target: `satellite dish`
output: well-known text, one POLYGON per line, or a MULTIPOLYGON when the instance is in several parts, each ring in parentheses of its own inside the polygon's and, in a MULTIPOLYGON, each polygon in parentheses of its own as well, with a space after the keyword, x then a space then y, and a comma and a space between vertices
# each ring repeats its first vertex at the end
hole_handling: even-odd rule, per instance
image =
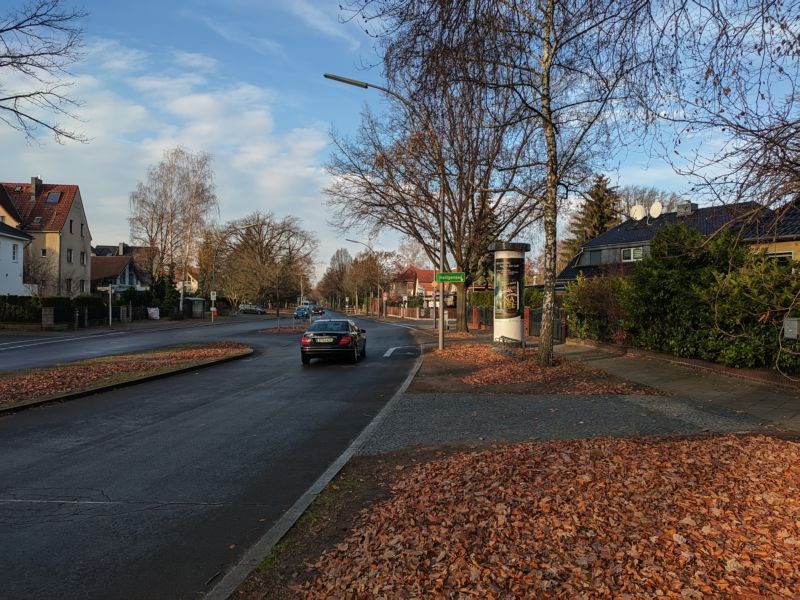
POLYGON ((647 212, 643 205, 637 204, 630 209, 630 216, 633 220, 640 221, 646 216, 647 212))
POLYGON ((649 210, 649 214, 651 218, 655 219, 659 217, 662 213, 663 209, 663 204, 659 201, 655 201, 651 206, 649 210))

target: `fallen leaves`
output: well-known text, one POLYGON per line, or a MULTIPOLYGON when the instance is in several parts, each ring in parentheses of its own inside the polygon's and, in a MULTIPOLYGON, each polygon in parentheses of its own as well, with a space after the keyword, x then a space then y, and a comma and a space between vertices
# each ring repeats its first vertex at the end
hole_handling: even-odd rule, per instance
POLYGON ((250 347, 234 342, 212 342, 202 344, 165 348, 137 353, 116 355, 6 375, 0 378, 0 406, 11 406, 27 401, 56 397, 152 375, 176 370, 250 352, 250 347))
MULTIPOLYGON (((605 394, 630 394, 641 393, 643 386, 611 377, 607 374, 578 361, 569 360, 556 356, 553 365, 549 367, 543 367, 537 364, 537 352, 533 349, 510 349, 502 350, 491 345, 462 343, 453 345, 434 352, 437 357, 481 367, 472 373, 462 378, 463 382, 476 387, 496 386, 527 383, 560 388, 557 393, 580 395, 605 394)), ((656 391, 651 389, 647 391, 652 394, 656 391)))
POLYGON ((318 576, 297 590, 303 598, 350 598, 475 597, 488 598, 567 597, 797 597, 800 581, 800 444, 766 437, 723 436, 689 440, 644 440, 600 439, 517 444, 486 452, 464 454, 407 469, 393 487, 393 497, 363 512, 358 524, 338 547, 326 553, 314 564, 318 576))

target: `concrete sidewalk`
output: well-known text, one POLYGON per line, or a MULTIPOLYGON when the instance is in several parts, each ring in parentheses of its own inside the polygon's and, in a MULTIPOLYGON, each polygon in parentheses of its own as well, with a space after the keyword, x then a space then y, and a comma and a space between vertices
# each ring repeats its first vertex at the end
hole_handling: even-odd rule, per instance
POLYGON ((592 366, 625 379, 667 391, 676 399, 684 399, 715 406, 740 414, 747 414, 761 421, 800 433, 800 388, 789 380, 765 372, 760 381, 755 379, 756 372, 743 372, 752 375, 746 378, 730 375, 731 369, 718 368, 709 364, 707 368, 702 368, 699 361, 692 361, 695 365, 685 364, 662 357, 650 356, 568 342, 557 346, 555 350, 559 355, 583 361, 592 366))
MULTIPOLYGON (((496 442, 501 443, 527 440, 571 439, 601 436, 688 436, 731 433, 800 434, 800 388, 766 371, 760 374, 766 381, 736 377, 724 372, 731 370, 708 364, 705 369, 672 362, 665 357, 646 357, 637 352, 567 343, 556 346, 556 354, 581 361, 616 376, 665 391, 670 396, 632 395, 551 395, 537 393, 536 385, 532 384, 528 393, 506 394, 482 390, 471 393, 404 393, 398 397, 372 435, 357 452, 363 455, 372 455, 412 447, 449 445, 479 447, 496 442)), ((420 329, 418 342, 429 347, 433 336, 420 329)), ((481 336, 475 339, 459 341, 471 343, 491 343, 491 336, 481 336)))

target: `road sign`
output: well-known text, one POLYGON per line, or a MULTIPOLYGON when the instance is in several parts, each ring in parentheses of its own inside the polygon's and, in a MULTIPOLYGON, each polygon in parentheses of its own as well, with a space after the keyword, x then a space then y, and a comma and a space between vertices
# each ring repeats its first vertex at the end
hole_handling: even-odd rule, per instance
POLYGON ((217 299, 217 292, 215 291, 211 291, 210 294, 210 298, 213 302, 214 301, 217 299))
POLYGON ((436 282, 443 283, 454 283, 465 282, 465 272, 450 272, 448 273, 436 273, 435 280, 436 278, 436 282))

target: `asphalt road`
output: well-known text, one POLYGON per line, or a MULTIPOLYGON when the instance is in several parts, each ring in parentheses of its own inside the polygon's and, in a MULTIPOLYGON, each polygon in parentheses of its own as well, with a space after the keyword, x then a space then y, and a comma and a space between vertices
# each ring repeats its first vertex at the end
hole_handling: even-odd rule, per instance
MULTIPOLYGON (((244 315, 233 319, 219 321, 211 326, 209 321, 193 322, 189 325, 173 325, 168 321, 154 329, 119 328, 111 330, 101 329, 80 330, 76 332, 46 332, 31 334, 0 334, 0 371, 8 371, 45 366, 53 364, 176 344, 238 338, 242 335, 277 326, 279 320, 251 315, 244 315)), ((293 323, 292 318, 281 318, 280 324, 284 326, 293 323)))
MULTIPOLYGON (((244 324, 229 327, 222 337, 249 343, 257 352, 250 358, 62 404, 52 405, 0 417, 0 570, 3 574, 0 596, 6 599, 83 598, 199 598, 255 542, 345 449, 395 392, 413 365, 417 352, 408 329, 364 320, 368 338, 368 357, 355 365, 315 361, 308 367, 301 366, 297 335, 260 333, 244 324)), ((205 334, 198 329, 166 332, 172 343, 205 334)), ((56 346, 68 350, 68 341, 56 346)))

